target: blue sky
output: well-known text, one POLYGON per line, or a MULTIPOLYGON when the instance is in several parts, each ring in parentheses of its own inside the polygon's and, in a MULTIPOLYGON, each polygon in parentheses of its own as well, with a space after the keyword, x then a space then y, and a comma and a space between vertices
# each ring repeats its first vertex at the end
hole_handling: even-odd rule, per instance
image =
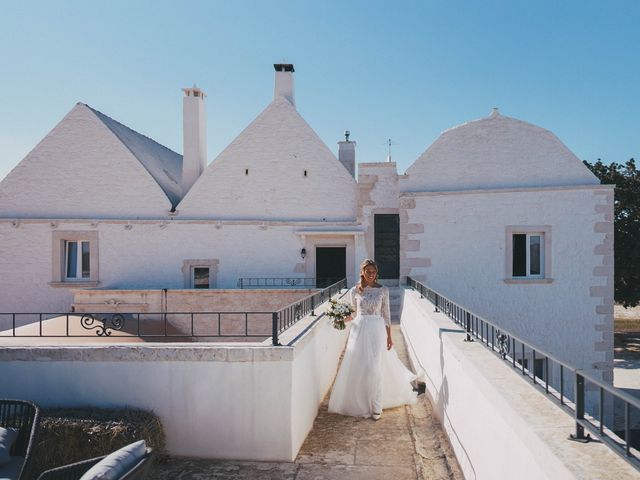
POLYGON ((213 160, 273 98, 273 63, 294 63, 298 110, 334 152, 346 128, 357 142, 358 162, 384 161, 387 137, 396 142, 391 153, 401 173, 447 128, 488 115, 495 105, 502 113, 552 130, 580 159, 624 162, 631 157, 640 158, 640 1, 328 1, 86 1, 0 1, 0 178, 4 177, 79 100, 175 150, 182 153, 181 88, 195 83, 208 94, 207 106, 209 162, 213 160))

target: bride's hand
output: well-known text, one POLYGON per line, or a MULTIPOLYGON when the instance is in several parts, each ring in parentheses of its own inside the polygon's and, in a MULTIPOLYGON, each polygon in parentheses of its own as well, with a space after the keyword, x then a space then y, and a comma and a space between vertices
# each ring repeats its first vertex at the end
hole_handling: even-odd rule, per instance
POLYGON ((393 342, 391 336, 388 336, 387 339, 387 350, 390 350, 392 348, 393 344, 393 342))
POLYGON ((353 317, 350 315, 344 318, 344 322, 348 322, 353 320, 353 317))

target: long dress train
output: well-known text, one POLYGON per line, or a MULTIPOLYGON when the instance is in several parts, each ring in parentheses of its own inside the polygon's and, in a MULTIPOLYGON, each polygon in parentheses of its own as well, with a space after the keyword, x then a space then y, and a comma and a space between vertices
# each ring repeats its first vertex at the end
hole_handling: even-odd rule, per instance
POLYGON ((361 294, 355 286, 349 293, 355 311, 344 356, 336 378, 329 402, 329 411, 346 415, 368 417, 375 413, 381 413, 384 408, 391 408, 402 405, 415 403, 417 394, 413 390, 411 382, 417 377, 403 365, 394 348, 386 350, 386 325, 390 327, 389 292, 386 287, 366 287, 361 294))

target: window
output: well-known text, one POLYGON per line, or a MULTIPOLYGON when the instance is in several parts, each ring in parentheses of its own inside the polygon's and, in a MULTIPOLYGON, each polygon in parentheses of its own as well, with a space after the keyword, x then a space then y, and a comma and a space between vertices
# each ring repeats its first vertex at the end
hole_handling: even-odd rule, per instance
POLYGON ((189 259, 183 261, 182 269, 185 289, 216 289, 219 259, 189 259))
POLYGON ((192 282, 193 288, 198 289, 210 289, 210 280, 209 282, 210 275, 210 271, 209 267, 192 267, 192 282))
POLYGON ((98 286, 98 231, 53 231, 52 236, 53 241, 52 256, 52 280, 49 284, 54 287, 98 286))
POLYGON ((65 260, 65 280, 75 280, 90 279, 90 241, 70 241, 64 240, 65 260))
POLYGON ((553 281, 551 277, 551 226, 506 226, 506 254, 505 283, 549 283, 553 281))
POLYGON ((544 253, 543 244, 544 234, 541 233, 521 234, 513 234, 512 239, 513 244, 512 247, 513 256, 512 263, 512 277, 544 278, 543 259, 544 253))

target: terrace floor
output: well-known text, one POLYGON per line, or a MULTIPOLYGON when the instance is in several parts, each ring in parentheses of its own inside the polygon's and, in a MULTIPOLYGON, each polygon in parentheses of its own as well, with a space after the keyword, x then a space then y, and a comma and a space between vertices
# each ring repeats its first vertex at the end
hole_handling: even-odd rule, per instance
MULTIPOLYGON (((328 395, 324 400, 313 427, 294 462, 263 462, 225 461, 172 457, 156 462, 149 477, 159 480, 180 479, 268 480, 351 479, 438 480, 451 479, 462 480, 463 476, 441 426, 435 418, 429 401, 423 394, 416 405, 406 406, 384 411, 382 418, 376 421, 327 413, 328 395)), ((393 325, 392 330, 396 349, 401 359, 408 364, 406 349, 399 325, 393 325)))

